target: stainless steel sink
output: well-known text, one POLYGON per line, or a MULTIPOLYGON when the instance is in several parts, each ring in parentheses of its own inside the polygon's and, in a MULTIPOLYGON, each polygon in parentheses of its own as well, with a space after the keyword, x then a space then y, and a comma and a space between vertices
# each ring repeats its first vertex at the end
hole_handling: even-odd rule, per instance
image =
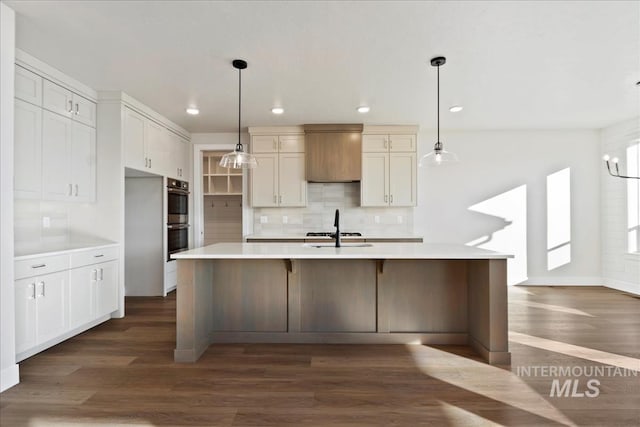
MULTIPOLYGON (((303 247, 312 248, 318 248, 335 247, 335 243, 336 242, 332 243, 326 242, 328 243, 305 243, 304 242, 303 247)), ((372 244, 368 243, 341 243, 341 247, 369 247, 373 246, 372 244)))

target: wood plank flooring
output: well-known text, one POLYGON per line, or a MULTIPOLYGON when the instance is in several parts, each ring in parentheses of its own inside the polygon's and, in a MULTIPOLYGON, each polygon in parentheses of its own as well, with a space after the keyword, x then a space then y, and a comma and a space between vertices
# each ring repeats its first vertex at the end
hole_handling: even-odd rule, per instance
POLYGON ((196 364, 175 364, 172 357, 175 344, 175 294, 165 298, 126 298, 127 317, 110 321, 20 363, 21 383, 0 395, 0 426, 398 426, 551 425, 640 426, 640 309, 640 298, 598 287, 514 287, 509 289, 509 316, 511 336, 512 366, 498 367, 485 364, 466 347, 407 345, 213 345, 196 364), (555 379, 562 386, 567 379, 572 390, 564 389, 561 396, 550 396, 555 379), (609 366, 628 376, 588 372, 596 367, 609 366), (589 380, 598 380, 597 397, 584 396, 589 380), (568 376, 549 375, 553 367, 581 370, 568 376))

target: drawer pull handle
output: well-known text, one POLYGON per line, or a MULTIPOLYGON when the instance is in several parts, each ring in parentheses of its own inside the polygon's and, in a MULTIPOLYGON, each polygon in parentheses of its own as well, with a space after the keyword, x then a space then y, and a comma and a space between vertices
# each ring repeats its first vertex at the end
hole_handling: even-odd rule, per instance
POLYGON ((105 255, 103 254, 97 254, 99 255, 94 255, 95 258, 103 257, 105 255))
POLYGON ((34 265, 30 267, 35 269, 37 268, 41 268, 46 267, 46 264, 37 264, 39 265, 34 265))

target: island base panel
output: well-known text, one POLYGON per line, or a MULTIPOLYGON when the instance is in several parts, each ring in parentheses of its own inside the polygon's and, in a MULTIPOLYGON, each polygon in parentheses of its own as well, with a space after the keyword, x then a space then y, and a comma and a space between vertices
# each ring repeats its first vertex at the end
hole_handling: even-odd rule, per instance
POLYGON ((319 259, 313 260, 265 259, 217 259, 191 260, 178 260, 178 336, 174 359, 180 362, 195 362, 211 343, 231 342, 238 343, 258 342, 287 343, 340 343, 469 345, 491 364, 509 364, 507 328, 506 259, 474 260, 423 260, 319 259))

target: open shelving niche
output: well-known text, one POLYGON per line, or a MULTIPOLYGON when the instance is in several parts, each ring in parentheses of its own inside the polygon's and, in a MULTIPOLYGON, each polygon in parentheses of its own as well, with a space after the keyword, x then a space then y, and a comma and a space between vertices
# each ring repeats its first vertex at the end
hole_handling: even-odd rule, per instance
POLYGON ((203 195, 242 195, 242 169, 225 168, 219 165, 219 161, 225 153, 221 152, 203 152, 203 195))
POLYGON ((202 175, 203 185, 204 245, 225 242, 242 242, 242 199, 243 177, 241 169, 224 168, 219 165, 220 160, 226 152, 206 151, 203 155, 202 175))

